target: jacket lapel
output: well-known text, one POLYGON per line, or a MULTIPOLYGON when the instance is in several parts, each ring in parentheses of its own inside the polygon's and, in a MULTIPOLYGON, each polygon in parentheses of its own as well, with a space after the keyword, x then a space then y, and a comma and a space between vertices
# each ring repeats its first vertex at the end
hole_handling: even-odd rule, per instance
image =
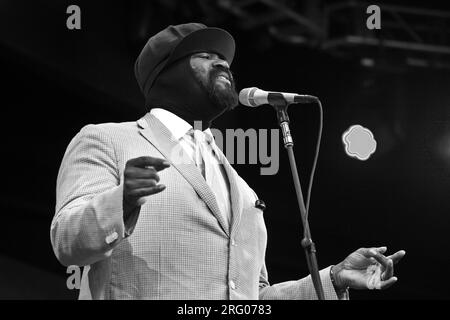
POLYGON ((208 185, 193 161, 185 152, 183 148, 166 127, 155 117, 148 112, 144 117, 140 119, 137 123, 141 127, 140 134, 159 150, 171 164, 192 186, 199 196, 202 198, 218 221, 225 233, 229 236, 229 227, 220 212, 215 195, 208 185))
POLYGON ((238 228, 241 216, 243 206, 242 189, 239 184, 238 178, 237 174, 228 161, 222 151, 217 147, 220 158, 220 161, 223 165, 227 175, 230 185, 230 190, 232 213, 230 233, 231 237, 233 237, 235 232, 238 228))

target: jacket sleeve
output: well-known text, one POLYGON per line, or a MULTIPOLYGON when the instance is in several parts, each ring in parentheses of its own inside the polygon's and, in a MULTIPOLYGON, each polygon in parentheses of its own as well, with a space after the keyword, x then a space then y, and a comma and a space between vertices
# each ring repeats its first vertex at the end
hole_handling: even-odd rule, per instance
POLYGON ((82 266, 91 264, 110 256, 113 248, 119 244, 121 240, 130 235, 134 228, 140 208, 136 209, 131 215, 129 221, 123 222, 123 187, 114 150, 111 139, 98 125, 87 125, 73 138, 66 151, 57 178, 56 202, 55 215, 52 221, 50 233, 52 246, 56 256, 63 265, 75 265, 82 266))
MULTIPOLYGON (((267 270, 265 264, 264 264, 260 274, 259 291, 259 299, 270 300, 318 300, 311 277, 311 276, 306 277, 299 280, 295 280, 283 282, 272 285, 269 284, 267 270)), ((319 271, 319 272, 324 292, 325 300, 348 300, 349 298, 348 291, 338 297, 331 281, 330 274, 331 266, 319 271)))

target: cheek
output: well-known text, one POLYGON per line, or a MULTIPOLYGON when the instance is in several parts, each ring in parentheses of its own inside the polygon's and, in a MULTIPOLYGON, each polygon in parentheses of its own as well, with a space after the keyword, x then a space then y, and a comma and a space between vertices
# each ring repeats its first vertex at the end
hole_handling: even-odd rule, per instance
POLYGON ((199 73, 202 77, 207 78, 209 73, 207 68, 203 67, 200 67, 198 70, 199 73))
POLYGON ((202 82, 206 83, 208 80, 208 76, 209 74, 207 66, 206 66, 199 64, 192 64, 191 62, 191 67, 196 77, 202 80, 202 82))

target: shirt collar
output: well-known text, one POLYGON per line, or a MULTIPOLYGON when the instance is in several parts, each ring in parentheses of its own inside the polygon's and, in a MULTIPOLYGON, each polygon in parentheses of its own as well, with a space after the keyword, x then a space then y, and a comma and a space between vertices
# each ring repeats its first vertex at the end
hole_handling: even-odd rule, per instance
POLYGON ((154 116, 164 125, 165 125, 175 138, 177 141, 186 134, 192 126, 187 122, 173 113, 164 109, 160 108, 154 108, 149 111, 154 116))
MULTIPOLYGON (((167 110, 160 108, 154 108, 150 110, 150 114, 154 116, 165 126, 166 126, 175 138, 177 141, 181 138, 193 127, 187 122, 173 113, 167 110)), ((211 130, 208 128, 202 132, 212 137, 213 137, 211 130)))

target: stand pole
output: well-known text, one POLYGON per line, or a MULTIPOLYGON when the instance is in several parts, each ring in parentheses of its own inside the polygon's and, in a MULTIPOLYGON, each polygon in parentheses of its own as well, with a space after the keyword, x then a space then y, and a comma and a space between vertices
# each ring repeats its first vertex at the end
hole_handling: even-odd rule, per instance
POLYGON ((271 104, 275 107, 279 124, 282 130, 284 145, 288 153, 292 176, 294 183, 304 231, 304 236, 301 242, 301 244, 305 252, 308 267, 318 299, 323 300, 325 299, 322 285, 319 273, 315 245, 312 240, 305 206, 299 178, 294 154, 293 149, 293 141, 289 127, 289 118, 287 112, 287 108, 288 106, 284 99, 281 99, 276 103, 271 104))

